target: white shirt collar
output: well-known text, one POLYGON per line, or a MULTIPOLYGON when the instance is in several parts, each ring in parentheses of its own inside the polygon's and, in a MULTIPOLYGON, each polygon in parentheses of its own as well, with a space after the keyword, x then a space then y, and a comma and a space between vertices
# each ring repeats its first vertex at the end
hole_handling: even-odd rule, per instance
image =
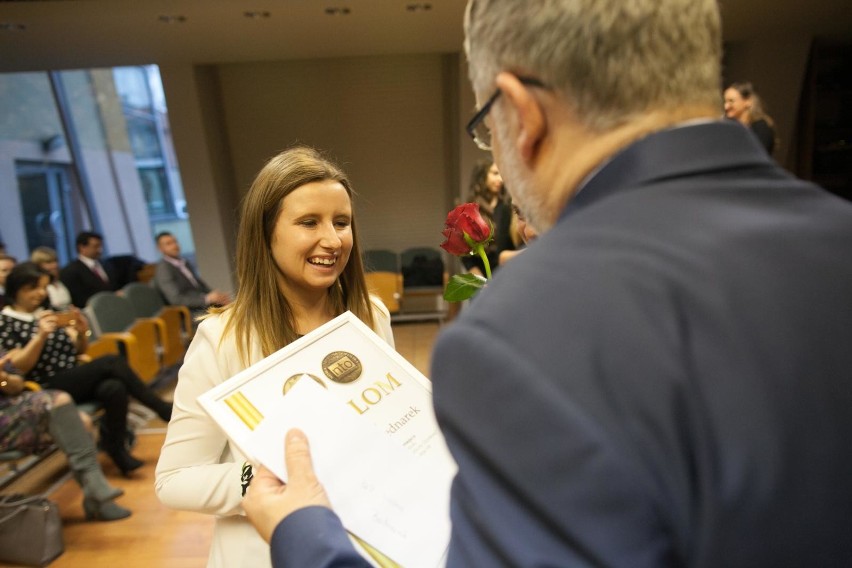
POLYGON ((95 270, 95 268, 99 263, 98 261, 84 256, 79 254, 78 259, 83 263, 92 270, 95 270))
POLYGON ((28 313, 15 310, 10 306, 7 306, 3 308, 1 313, 19 320, 29 322, 34 322, 36 319, 36 313, 28 313))

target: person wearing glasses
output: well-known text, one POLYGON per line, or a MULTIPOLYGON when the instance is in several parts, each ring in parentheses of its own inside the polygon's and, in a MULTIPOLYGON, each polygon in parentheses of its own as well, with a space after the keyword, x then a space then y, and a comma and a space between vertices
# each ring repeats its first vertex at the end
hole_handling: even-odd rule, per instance
MULTIPOLYGON (((716 0, 526 0, 470 0, 465 27, 471 81, 481 110, 468 129, 492 152, 510 191, 541 234, 534 245, 504 268, 436 341, 431 370, 436 417, 459 468, 450 497, 452 527, 446 566, 751 567, 852 566, 852 293, 852 204, 783 171, 740 125, 720 117, 721 18, 716 0)), ((261 471, 243 505, 263 536, 270 538, 277 566, 355 566, 345 542, 338 540, 340 525, 310 467, 310 451, 303 436, 293 433, 287 439, 289 485, 283 486, 261 471)))

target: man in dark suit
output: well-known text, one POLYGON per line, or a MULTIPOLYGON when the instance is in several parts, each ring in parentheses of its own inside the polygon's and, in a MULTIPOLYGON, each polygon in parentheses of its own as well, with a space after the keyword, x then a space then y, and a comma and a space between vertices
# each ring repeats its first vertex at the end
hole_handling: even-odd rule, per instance
MULTIPOLYGON (((747 129, 719 120, 720 19, 716 0, 528 0, 520 11, 512 0, 471 0, 465 27, 472 83, 481 109, 470 125, 481 147, 490 147, 515 200, 542 234, 519 258, 507 265, 439 338, 431 360, 436 414, 459 469, 451 495, 452 534, 447 566, 774 567, 852 565, 852 272, 852 205, 779 169, 747 129)), ((285 488, 261 470, 243 505, 264 536, 271 539, 275 565, 325 566, 352 553, 312 474, 306 444, 290 436, 286 449, 296 453, 285 488)))
POLYGON ((111 277, 100 261, 103 251, 103 239, 100 234, 86 231, 79 234, 76 239, 76 249, 79 257, 67 265, 60 271, 59 278, 68 289, 71 295, 73 305, 84 309, 89 298, 97 292, 114 290, 111 277))
POLYGON ((212 289, 204 282, 186 259, 182 258, 180 246, 176 238, 170 232, 161 232, 156 237, 157 246, 163 256, 161 260, 157 265, 153 282, 164 298, 170 305, 185 305, 195 312, 203 312, 209 305, 226 305, 232 300, 228 294, 212 289))

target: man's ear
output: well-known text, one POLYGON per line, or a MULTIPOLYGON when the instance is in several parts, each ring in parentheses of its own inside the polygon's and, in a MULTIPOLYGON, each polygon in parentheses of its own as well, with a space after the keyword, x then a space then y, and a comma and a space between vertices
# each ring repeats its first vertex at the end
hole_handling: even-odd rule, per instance
POLYGON ((522 159, 529 164, 535 160, 540 144, 547 132, 547 123, 544 110, 539 101, 532 94, 529 87, 520 82, 516 76, 507 72, 502 72, 497 75, 495 82, 509 105, 511 110, 516 116, 518 127, 518 133, 515 143, 522 159))

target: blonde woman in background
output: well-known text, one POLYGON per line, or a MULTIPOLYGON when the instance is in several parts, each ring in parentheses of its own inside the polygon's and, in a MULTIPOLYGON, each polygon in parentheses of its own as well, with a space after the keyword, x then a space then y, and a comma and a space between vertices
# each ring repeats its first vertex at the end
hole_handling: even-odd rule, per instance
POLYGON ((773 119, 766 113, 761 100, 750 82, 738 82, 730 85, 724 92, 724 109, 726 117, 737 121, 750 128, 753 133, 764 147, 769 155, 773 153, 776 143, 776 136, 773 119))
POLYGON ((156 491, 161 501, 170 507, 218 516, 208 566, 233 568, 270 566, 270 549, 243 516, 241 473, 246 459, 197 403, 198 396, 349 309, 393 347, 389 311, 377 298, 368 296, 352 205, 353 190, 346 175, 314 149, 296 146, 272 158, 261 170, 244 200, 237 245, 236 264, 238 288, 233 304, 213 310, 201 323, 181 369, 175 395, 175 408, 156 472, 156 491))
POLYGON ((50 281, 47 286, 48 300, 53 309, 61 311, 67 310, 71 305, 71 297, 70 292, 66 286, 59 280, 59 265, 56 251, 49 247, 42 246, 34 248, 29 259, 50 276, 50 281))

